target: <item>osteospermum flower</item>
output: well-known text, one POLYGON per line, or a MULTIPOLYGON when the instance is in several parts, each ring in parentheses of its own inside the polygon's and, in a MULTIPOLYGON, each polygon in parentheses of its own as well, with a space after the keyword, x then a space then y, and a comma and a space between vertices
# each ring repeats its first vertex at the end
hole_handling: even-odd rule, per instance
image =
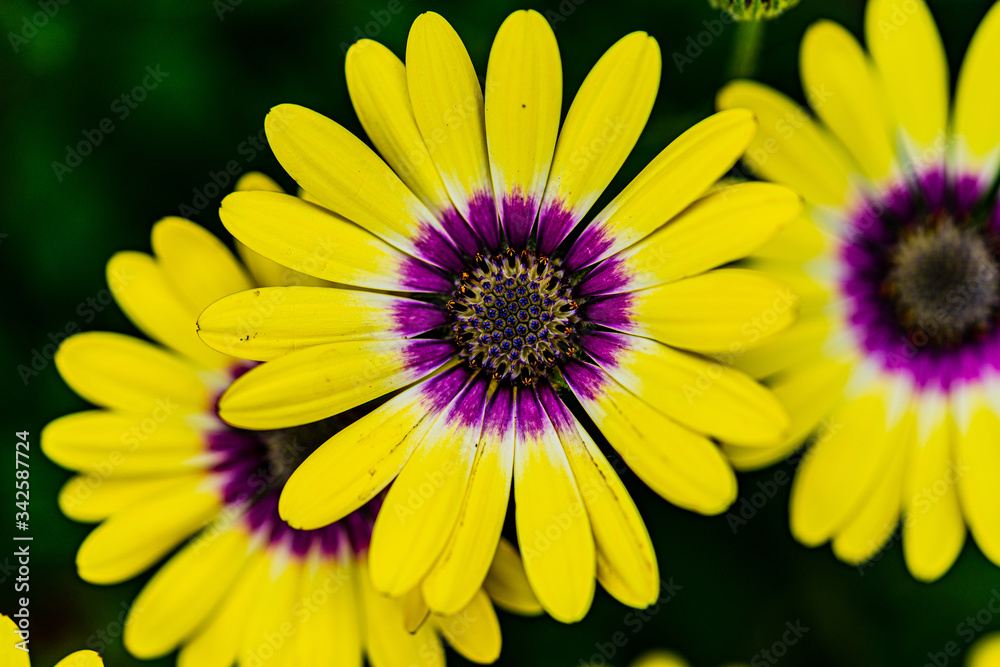
MULTIPOLYGON (((4 633, 3 647, 0 651, 0 664, 4 667, 30 667, 29 651, 25 648, 27 641, 20 647, 21 637, 18 626, 10 617, 0 614, 0 633, 4 633)), ((88 650, 74 652, 58 662, 54 667, 103 667, 104 663, 98 654, 88 650)))
POLYGON ((1000 349, 1000 213, 994 188, 1000 133, 997 115, 995 58, 1000 40, 1000 9, 994 5, 973 39, 959 76, 954 104, 949 108, 948 68, 939 33, 923 1, 870 0, 864 25, 870 56, 846 30, 831 22, 819 22, 805 34, 801 52, 802 81, 818 120, 776 91, 749 81, 734 82, 719 93, 719 107, 752 107, 762 126, 748 153, 750 166, 764 177, 798 188, 809 202, 812 216, 790 227, 760 252, 760 266, 793 282, 804 296, 801 322, 737 362, 756 377, 767 378, 794 418, 791 435, 781 447, 751 451, 735 445, 729 449, 738 466, 755 467, 784 456, 823 420, 820 437, 800 468, 791 494, 791 529, 808 546, 832 540, 835 553, 847 562, 863 563, 887 543, 903 515, 902 545, 909 570, 918 578, 931 581, 946 572, 962 549, 967 525, 988 558, 1000 564, 1000 416, 996 402, 1000 349))
POLYGON ((322 527, 367 504, 392 482, 373 534, 370 564, 374 587, 395 596, 418 587, 430 609, 452 614, 468 603, 485 575, 500 535, 513 483, 516 525, 529 580, 545 610, 561 621, 579 620, 591 605, 595 574, 612 596, 643 608, 659 595, 656 562, 645 527, 616 472, 569 406, 579 403, 633 471, 677 505, 710 515, 724 510, 736 496, 735 476, 712 437, 731 438, 749 447, 776 442, 788 424, 775 399, 747 377, 697 354, 741 347, 785 327, 793 318, 794 300, 779 282, 748 270, 713 268, 740 258, 766 240, 800 209, 797 195, 769 184, 750 184, 708 191, 739 157, 756 129, 752 113, 738 110, 716 114, 673 142, 581 232, 578 227, 633 147, 650 112, 660 79, 659 48, 645 33, 633 33, 612 46, 586 78, 559 131, 562 87, 560 58, 553 32, 538 12, 521 11, 505 20, 492 47, 484 97, 469 56, 454 29, 438 14, 425 13, 412 24, 404 65, 384 46, 364 39, 347 53, 347 81, 354 106, 371 139, 389 165, 337 123, 303 107, 282 104, 270 113, 265 124, 270 144, 284 167, 322 208, 288 195, 238 192, 224 200, 220 217, 237 238, 266 257, 346 287, 252 290, 215 302, 199 319, 200 335, 213 348, 264 363, 238 379, 219 401, 222 419, 245 428, 279 428, 324 419, 394 391, 392 399, 333 438, 292 475, 280 501, 281 515, 298 528, 322 527), (262 303, 274 306, 258 325, 239 328, 262 303))
MULTIPOLYGON (((373 591, 367 572, 368 543, 381 500, 375 498, 337 522, 317 530, 294 530, 278 516, 278 494, 293 468, 353 416, 349 415, 294 428, 255 432, 232 428, 218 419, 215 406, 220 393, 251 364, 213 352, 199 341, 193 325, 198 312, 218 297, 278 278, 286 284, 301 277, 248 252, 252 277, 218 239, 192 222, 172 217, 155 224, 151 238, 156 257, 131 251, 114 255, 107 267, 114 298, 136 325, 160 345, 120 334, 96 332, 69 337, 55 357, 65 382, 100 409, 68 415, 49 423, 42 435, 42 450, 57 463, 82 473, 67 484, 60 496, 61 509, 74 520, 102 523, 86 538, 76 558, 80 576, 92 583, 113 584, 140 574, 194 535, 154 576, 137 597, 125 623, 124 644, 136 656, 149 659, 180 648, 179 664, 196 666, 242 664, 359 665, 364 653, 375 667, 445 664, 440 635, 472 661, 492 662, 500 651, 500 631, 490 597, 478 590, 459 616, 430 616, 418 599, 391 599, 373 591)), ((528 613, 541 611, 530 592, 515 550, 503 543, 485 585, 498 602, 528 613)), ((240 188, 276 187, 257 174, 241 180, 240 188)))

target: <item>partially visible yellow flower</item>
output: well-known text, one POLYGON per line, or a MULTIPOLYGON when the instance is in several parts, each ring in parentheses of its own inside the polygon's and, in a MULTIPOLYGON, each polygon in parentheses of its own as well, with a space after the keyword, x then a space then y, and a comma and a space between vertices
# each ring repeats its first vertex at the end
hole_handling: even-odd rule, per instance
POLYGON ((806 199, 810 213, 756 253, 752 265, 794 283, 802 297, 801 317, 795 325, 736 361, 738 367, 769 382, 792 415, 793 427, 783 446, 751 450, 734 443, 726 448, 739 469, 755 468, 784 458, 811 433, 819 434, 799 468, 791 491, 790 522, 793 535, 809 547, 831 542, 835 555, 849 563, 864 563, 888 543, 902 522, 902 549, 909 571, 919 580, 935 580, 951 568, 970 533, 987 558, 1000 565, 1000 215, 995 186, 1000 145, 1000 75, 1000 4, 995 4, 982 21, 966 53, 952 97, 948 61, 935 20, 924 0, 869 0, 865 17, 866 50, 848 30, 830 21, 819 21, 804 34, 800 57, 802 84, 816 117, 782 94, 753 81, 732 81, 718 95, 719 108, 753 108, 761 126, 747 153, 747 164, 761 177, 796 188, 806 199))
MULTIPOLYGON (((0 615, 0 632, 5 635, 0 653, 0 667, 30 667, 29 651, 18 647, 21 642, 20 631, 16 623, 9 617, 5 615, 0 615)), ((89 650, 73 652, 54 666, 57 667, 103 667, 104 663, 98 654, 89 650)), ((27 641, 22 645, 27 646, 27 641)))
MULTIPOLYGON (((278 516, 278 494, 299 462, 347 423, 339 418, 296 428, 257 432, 232 428, 217 417, 218 395, 253 364, 215 352, 198 340, 194 321, 205 306, 223 296, 258 285, 297 283, 296 289, 310 289, 302 276, 244 249, 248 271, 216 237, 191 221, 170 217, 153 225, 153 253, 119 252, 108 263, 109 286, 119 306, 155 343, 116 333, 86 332, 67 339, 55 357, 57 369, 70 387, 99 408, 54 419, 42 432, 42 449, 54 462, 81 473, 66 484, 58 498, 63 512, 74 520, 100 523, 84 541, 75 559, 81 577, 91 583, 114 584, 136 577, 176 550, 144 587, 129 612, 123 635, 124 646, 137 657, 151 659, 179 650, 178 665, 360 664, 364 656, 375 667, 444 665, 443 637, 468 660, 492 663, 500 652, 501 634, 493 603, 527 613, 541 612, 529 589, 516 550, 504 541, 493 555, 485 586, 477 588, 456 615, 431 614, 418 594, 391 598, 374 591, 368 576, 368 545, 382 498, 375 498, 339 521, 316 530, 294 530, 278 516)), ((281 190, 274 182, 256 173, 240 180, 237 190, 281 190)), ((265 302, 244 314, 249 325, 268 315, 265 302)))
POLYGON ((966 667, 1000 667, 1000 632, 994 632, 983 637, 974 643, 970 649, 966 658, 966 667))

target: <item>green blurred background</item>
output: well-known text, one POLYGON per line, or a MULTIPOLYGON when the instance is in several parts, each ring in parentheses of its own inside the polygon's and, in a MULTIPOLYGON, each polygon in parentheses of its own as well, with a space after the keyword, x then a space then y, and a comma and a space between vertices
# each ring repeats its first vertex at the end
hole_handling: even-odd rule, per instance
MULTIPOLYGON (((263 170, 291 186, 269 151, 254 148, 269 107, 292 101, 318 110, 361 133, 345 89, 342 50, 365 30, 401 55, 409 25, 422 10, 438 10, 458 29, 482 75, 494 33, 508 12, 528 5, 552 19, 564 59, 566 103, 603 50, 632 30, 646 30, 658 39, 665 59, 660 94, 646 131, 609 193, 618 192, 669 140, 712 111, 714 93, 724 81, 736 30, 729 25, 698 51, 691 46, 719 15, 705 0, 576 0, 464 2, 455 1, 286 2, 254 0, 108 2, 4 0, 0 5, 3 166, 0 211, 0 263, 4 267, 3 420, 10 453, 2 458, 0 480, 12 480, 14 432, 28 429, 32 435, 32 642, 34 665, 50 665, 76 647, 100 648, 109 667, 141 664, 124 652, 120 642, 122 612, 147 578, 108 588, 84 584, 74 575, 74 552, 89 528, 61 517, 54 500, 68 473, 43 460, 36 437, 47 420, 86 407, 62 382, 50 362, 25 381, 17 366, 31 366, 33 355, 52 356, 52 340, 70 324, 86 330, 136 331, 114 306, 105 305, 104 263, 117 249, 149 249, 149 226, 160 217, 195 208, 194 219, 222 236, 216 210, 221 196, 211 177, 236 160, 240 170, 263 170), (69 172, 55 166, 87 134, 102 141, 69 172), (149 69, 161 72, 133 109, 119 98, 142 82, 149 69), (678 69, 672 54, 690 49, 691 62, 678 69)), ((503 615, 504 649, 500 664, 567 666, 603 659, 623 667, 644 649, 669 646, 687 655, 695 666, 714 666, 730 660, 772 664, 761 652, 780 640, 789 622, 809 629, 779 660, 786 665, 924 665, 950 641, 967 648, 967 617, 976 617, 1000 585, 1000 570, 990 565, 970 542, 953 570, 932 586, 916 583, 907 575, 898 542, 864 572, 836 561, 829 548, 807 549, 793 543, 786 528, 789 464, 741 478, 741 498, 767 487, 776 492, 736 534, 724 518, 703 518, 674 508, 625 475, 656 543, 663 579, 680 587, 667 603, 639 615, 599 592, 590 616, 573 626, 503 615)), ((802 100, 797 73, 798 43, 807 25, 824 16, 862 34, 863 0, 803 1, 801 6, 767 26, 756 76, 802 100)), ((990 0, 929 0, 944 36, 953 73, 990 0)), ((1 495, 4 545, 0 550, 0 611, 13 613, 13 483, 1 495)), ((1000 628, 991 613, 982 632, 1000 628)), ((466 664, 452 653, 449 664, 466 664)))

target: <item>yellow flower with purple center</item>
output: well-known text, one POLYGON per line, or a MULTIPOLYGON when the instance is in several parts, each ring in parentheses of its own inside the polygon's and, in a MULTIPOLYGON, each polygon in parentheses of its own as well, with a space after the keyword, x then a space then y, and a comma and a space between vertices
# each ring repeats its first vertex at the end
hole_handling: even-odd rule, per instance
POLYGON ((322 420, 388 394, 391 399, 332 438, 295 471, 282 494, 278 510, 294 527, 320 528, 362 507, 390 486, 372 536, 370 567, 375 588, 395 596, 419 587, 425 604, 439 613, 457 613, 479 589, 500 538, 513 486, 516 528, 529 581, 544 609, 560 621, 576 621, 588 611, 597 580, 622 603, 645 608, 660 592, 656 560, 643 522, 615 470, 571 408, 579 404, 630 468, 671 503, 711 515, 728 508, 737 493, 734 473, 713 437, 757 447, 781 441, 789 421, 777 401, 757 383, 703 354, 742 350, 791 324, 796 300, 781 282, 741 268, 714 269, 748 255, 800 212, 800 199, 788 189, 760 182, 713 189, 755 135, 755 117, 745 109, 721 112, 690 129, 665 149, 587 225, 581 224, 640 136, 657 92, 661 65, 658 44, 645 33, 632 33, 613 45, 588 74, 561 125, 562 81, 560 54, 551 28, 537 12, 520 11, 504 21, 492 46, 483 92, 469 55, 454 29, 437 13, 422 14, 411 27, 404 64, 383 45, 363 39, 347 53, 347 83, 356 111, 384 161, 341 125, 294 104, 276 107, 265 120, 268 139, 280 162, 316 204, 276 193, 235 193, 223 201, 221 220, 241 242, 272 260, 338 284, 335 288, 278 288, 242 292, 212 304, 199 318, 200 336, 214 349, 263 363, 236 380, 219 402, 221 418, 242 428, 269 429, 322 420))
MULTIPOLYGON (((364 654, 375 667, 445 664, 441 636, 462 654, 476 662, 492 663, 500 652, 500 631, 491 597, 504 607, 528 614, 542 611, 530 590, 517 554, 508 542, 500 543, 484 585, 456 615, 431 614, 416 595, 391 598, 373 590, 368 573, 368 546, 382 497, 376 496, 332 524, 313 530, 295 530, 278 516, 278 496, 290 473, 313 449, 366 411, 361 409, 315 423, 260 432, 233 428, 220 420, 215 407, 222 391, 255 364, 216 353, 199 341, 194 325, 198 312, 220 297, 258 285, 321 284, 240 247, 250 274, 219 240, 193 222, 172 217, 155 224, 151 239, 155 256, 134 252, 117 253, 107 265, 112 295, 130 319, 156 343, 114 333, 90 332, 70 337, 57 352, 56 364, 65 382, 99 409, 71 414, 51 422, 42 434, 42 449, 53 461, 80 473, 65 485, 58 500, 65 514, 76 520, 101 523, 83 542, 76 559, 80 576, 91 583, 112 584, 135 577, 180 547, 144 587, 131 608, 124 629, 124 646, 139 658, 153 658, 180 649, 179 665, 282 664, 361 664, 364 654)), ((241 179, 239 189, 278 189, 274 183, 255 173, 241 179)))
POLYGON ((791 532, 807 546, 832 541, 836 556, 851 563, 865 562, 888 542, 902 519, 903 550, 909 570, 920 580, 934 580, 947 571, 961 551, 968 526, 985 555, 1000 564, 1000 406, 996 401, 1000 351, 1000 221, 995 188, 1000 140, 994 63, 1000 38, 1000 7, 994 6, 981 24, 962 65, 953 104, 949 104, 948 65, 936 24, 923 0, 869 0, 864 22, 868 53, 849 32, 833 22, 821 21, 806 32, 801 49, 802 82, 817 119, 776 91, 750 81, 733 82, 718 95, 720 108, 747 107, 756 112, 762 128, 747 153, 749 166, 765 178, 794 187, 805 195, 811 215, 783 230, 775 241, 758 251, 754 266, 792 282, 803 296, 801 321, 768 343, 742 357, 736 364, 760 379, 766 377, 793 417, 791 435, 781 446, 751 451, 736 444, 727 449, 739 467, 758 467, 784 456, 822 424, 797 474, 791 498, 791 532))

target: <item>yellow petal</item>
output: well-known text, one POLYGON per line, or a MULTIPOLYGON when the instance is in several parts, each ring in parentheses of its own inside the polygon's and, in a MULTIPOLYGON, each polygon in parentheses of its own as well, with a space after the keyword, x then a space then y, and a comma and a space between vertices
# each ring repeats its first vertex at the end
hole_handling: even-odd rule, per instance
POLYGON ((147 476, 117 479, 113 477, 109 478, 98 473, 72 477, 61 489, 58 500, 61 511, 69 518, 83 522, 98 522, 138 502, 169 491, 182 484, 189 483, 195 479, 195 475, 182 475, 157 477, 147 476))
POLYGON ((850 518, 844 528, 838 532, 833 541, 833 549, 838 558, 852 564, 859 564, 874 556, 893 535, 900 517, 903 481, 907 447, 896 447, 889 463, 884 472, 880 475, 870 496, 863 501, 856 514, 850 518))
POLYGON ((491 664, 497 660, 501 651, 501 635, 499 623, 493 606, 485 593, 479 591, 468 605, 455 615, 435 617, 436 624, 441 633, 458 653, 470 661, 480 664, 491 664))
MULTIPOLYGON (((104 662, 96 652, 88 650, 74 652, 58 662, 54 667, 104 667, 104 662)), ((19 664, 15 662, 9 667, 14 667, 19 664)))
POLYGON ((252 276, 256 285, 261 287, 280 286, 332 286, 333 283, 306 274, 281 265, 252 250, 238 240, 234 240, 238 255, 252 276))
POLYGON ((468 604, 480 589, 495 555, 506 515, 512 480, 514 449, 514 403, 511 391, 499 390, 493 396, 486 410, 482 431, 473 462, 468 487, 454 532, 447 546, 422 585, 424 598, 431 609, 440 614, 457 614, 468 604))
POLYGON ((178 486, 167 493, 163 493, 136 504, 112 516, 90 533, 81 546, 76 559, 80 577, 91 583, 108 584, 126 580, 145 570, 174 548, 182 541, 208 523, 221 509, 220 502, 215 494, 200 489, 201 480, 196 479, 178 486))
POLYGON ((893 160, 894 151, 888 131, 889 123, 883 116, 869 62, 862 48, 850 33, 832 21, 820 21, 809 28, 803 39, 800 56, 803 84, 811 105, 818 115, 848 149, 869 178, 880 179, 888 176, 893 160))
POLYGON ((748 256, 798 215, 802 209, 801 199, 790 189, 769 183, 749 182, 721 188, 692 205, 663 227, 643 240, 597 266, 577 289, 580 294, 628 291, 654 286, 691 276, 748 256))
POLYGON ((412 341, 348 341, 317 346, 300 350, 250 370, 232 383, 219 402, 219 414, 223 420, 241 428, 260 429, 282 428, 314 422, 337 414, 414 382, 440 367, 455 354, 452 342, 421 339, 412 341))
POLYGON ((345 562, 334 560, 325 562, 313 572, 307 571, 303 574, 298 600, 304 608, 295 618, 297 656, 294 665, 342 665, 346 667, 360 667, 363 663, 363 636, 360 594, 358 590, 357 568, 345 558, 345 562))
POLYGON ((433 262, 442 261, 436 245, 434 251, 427 251, 424 241, 431 235, 440 231, 439 224, 423 204, 389 167, 363 142, 337 123, 311 110, 296 105, 284 104, 272 109, 265 121, 265 128, 270 145, 280 163, 302 188, 328 209, 359 225, 372 234, 406 252, 433 262))
POLYGON ((403 64, 388 48, 373 40, 361 39, 350 47, 346 59, 346 78, 351 100, 363 127, 374 146, 402 180, 431 210, 438 211, 450 207, 450 199, 432 158, 417 126, 408 90, 406 69, 403 64))
POLYGON ((515 512, 518 538, 528 579, 543 608, 555 619, 563 623, 577 622, 585 616, 591 605, 595 587, 596 560, 594 539, 587 513, 569 462, 558 437, 536 394, 529 389, 516 393, 516 423, 517 427, 514 469, 515 512))
POLYGON ((636 32, 622 38, 604 54, 585 79, 571 105, 560 133, 540 213, 538 238, 541 253, 550 254, 589 210, 613 178, 634 146, 647 120, 657 93, 661 67, 660 52, 657 42, 645 33, 636 32))
POLYGON ((170 283, 166 274, 158 262, 148 255, 142 253, 126 251, 115 254, 107 264, 107 277, 109 288, 120 308, 135 325, 150 337, 186 356, 199 364, 209 367, 219 367, 228 363, 228 359, 205 346, 197 337, 195 323, 198 312, 183 301, 170 283))
POLYGON ((55 357, 56 365, 65 382, 85 399, 98 405, 138 413, 147 413, 153 411, 166 400, 177 405, 178 413, 205 409, 208 405, 208 392, 195 367, 187 360, 142 340, 121 334, 100 332, 85 332, 68 338, 60 347, 55 357))
POLYGON ((799 469, 791 491, 790 518, 793 535, 806 545, 813 546, 829 539, 856 511, 862 500, 870 494, 877 480, 883 475, 896 447, 901 446, 909 430, 907 421, 891 427, 887 424, 886 398, 877 393, 869 393, 846 402, 832 413, 829 426, 823 431, 823 438, 811 446, 799 469))
POLYGON ((148 416, 98 410, 75 413, 61 417, 49 423, 42 432, 41 446, 46 455, 60 465, 77 471, 97 473, 102 476, 147 474, 172 475, 191 472, 201 466, 195 457, 203 451, 203 436, 179 417, 169 418, 169 404, 163 411, 155 411, 148 416))
POLYGON ((511 13, 500 27, 492 46, 486 80, 485 121, 493 186, 502 224, 508 239, 514 247, 525 247, 543 196, 556 144, 562 103, 562 70, 558 46, 551 27, 541 14, 530 9, 511 13))
POLYGON ((701 352, 734 352, 758 344, 794 323, 798 301, 797 296, 784 284, 761 272, 738 269, 719 269, 708 273, 655 287, 620 295, 615 295, 588 307, 588 313, 594 321, 624 332, 653 338, 668 345, 701 352))
POLYGON ((962 474, 958 481, 958 489, 962 506, 970 527, 978 545, 985 555, 995 563, 1000 562, 1000 487, 991 473, 1000 469, 1000 418, 982 396, 977 398, 969 426, 956 437, 955 465, 962 474))
POLYGON ((904 484, 904 512, 903 545, 906 564, 912 575, 922 581, 935 581, 950 568, 961 551, 965 538, 965 527, 956 487, 960 482, 965 472, 955 464, 951 454, 957 434, 954 422, 944 409, 938 410, 929 406, 920 406, 921 416, 932 424, 926 433, 918 432, 916 446, 912 449, 904 484))
POLYGON ((338 341, 411 338, 446 324, 445 312, 439 307, 411 299, 357 290, 315 287, 271 287, 244 291, 216 301, 203 312, 198 320, 199 336, 213 348, 244 359, 270 360, 301 349, 338 341))
POLYGON ((923 0, 870 0, 866 6, 865 31, 866 41, 888 93, 888 99, 895 116, 908 135, 920 148, 929 147, 935 144, 943 150, 948 116, 949 94, 948 67, 942 42, 933 18, 923 0))
POLYGON ((534 615, 541 614, 543 610, 532 590, 519 555, 514 546, 505 539, 501 538, 483 587, 495 604, 505 610, 524 615, 534 615))
POLYGON ((1000 89, 997 85, 996 64, 1000 58, 1000 7, 994 4, 979 25, 966 53, 960 72, 955 94, 953 131, 956 139, 964 151, 966 164, 971 167, 977 167, 996 156, 1000 141, 1000 125, 996 121, 1000 108, 1000 89))
POLYGON ((825 342, 830 338, 834 328, 829 318, 825 315, 817 315, 803 314, 787 328, 767 338, 760 344, 755 344, 761 339, 753 340, 751 349, 740 349, 732 350, 731 357, 723 356, 737 368, 756 378, 766 378, 786 370, 793 369, 803 364, 807 364, 821 355, 825 342))
POLYGON ((406 53, 406 71, 409 94, 417 124, 451 198, 458 210, 491 248, 498 248, 498 230, 489 173, 484 122, 484 103, 478 77, 467 52, 459 36, 443 17, 433 12, 424 12, 413 23, 407 40, 406 53))
POLYGON ((541 392, 548 416, 558 434, 586 507, 596 546, 596 572, 598 579, 608 592, 622 603, 639 608, 647 607, 656 601, 659 593, 659 575, 656 559, 648 533, 635 505, 615 471, 583 427, 555 395, 550 390, 541 392))
POLYGON ((407 291, 450 291, 451 283, 433 269, 387 244, 364 229, 324 209, 289 195, 259 191, 233 193, 224 199, 220 213, 223 223, 231 233, 253 250, 282 265, 325 280, 375 289, 407 291))
POLYGON ((372 582, 376 590, 398 597, 418 585, 427 574, 445 547, 455 527, 470 480, 481 432, 486 400, 486 381, 481 378, 472 381, 454 400, 445 412, 439 416, 404 466, 389 491, 374 526, 369 558, 372 582))
POLYGON ((631 664, 631 667, 689 667, 689 663, 677 654, 665 651, 655 651, 643 655, 636 661, 631 664))
POLYGON ((277 562, 277 554, 268 554, 270 574, 264 581, 264 585, 250 604, 250 612, 245 619, 245 624, 239 640, 239 664, 263 664, 275 667, 294 664, 296 633, 287 630, 295 628, 293 608, 297 603, 301 605, 299 593, 306 566, 293 558, 284 563, 277 562))
POLYGON ((252 191, 259 190, 275 192, 284 192, 283 188, 274 180, 261 172, 254 171, 243 174, 237 181, 234 187, 234 191, 252 191))
POLYGON ((756 122, 752 112, 745 109, 732 109, 719 112, 695 125, 667 146, 584 230, 571 249, 566 259, 567 268, 573 269, 590 265, 641 240, 666 223, 709 189, 741 156, 756 132, 756 122))
POLYGON ((30 641, 30 628, 26 639, 28 640, 23 649, 16 646, 21 640, 16 622, 8 616, 0 614, 0 632, 4 633, 3 647, 0 651, 0 663, 5 667, 30 667, 29 651, 30 641))
POLYGON ((376 592, 370 581, 366 562, 362 561, 358 565, 359 569, 358 576, 364 608, 365 647, 369 662, 374 666, 399 667, 445 667, 445 658, 443 648, 432 624, 426 623, 412 635, 405 630, 403 603, 376 592))
POLYGON ((643 397, 663 413, 692 430, 738 444, 766 446, 781 441, 791 425, 788 413, 772 393, 739 371, 701 357, 682 352, 648 339, 611 333, 595 333, 582 336, 581 344, 606 372, 637 396, 643 397))
POLYGON ((458 367, 408 389, 343 429, 313 453, 294 471, 282 491, 278 507, 282 517, 296 528, 315 529, 341 519, 371 500, 394 479, 442 410, 463 385, 467 376, 464 368, 458 367))
POLYGON ((812 203, 839 205, 845 200, 848 190, 848 174, 854 169, 842 148, 813 121, 807 112, 788 98, 766 86, 750 81, 735 81, 724 87, 717 96, 717 105, 719 109, 747 108, 753 111, 758 121, 758 130, 747 151, 745 162, 753 173, 766 179, 790 186, 812 203))
POLYGON ((793 220, 783 228, 779 230, 775 236, 752 253, 752 257, 767 260, 789 260, 799 263, 818 256, 827 251, 832 241, 807 214, 802 214, 793 220))
POLYGON ((199 225, 183 218, 167 217, 156 223, 152 231, 152 247, 166 278, 191 310, 199 312, 210 303, 224 296, 253 286, 251 278, 226 246, 217 238, 199 225))
POLYGON ((231 667, 236 661, 239 642, 253 607, 263 590, 270 586, 269 568, 270 562, 263 551, 253 551, 248 555, 247 560, 234 585, 207 622, 201 627, 196 635, 181 648, 177 661, 178 667, 231 667))
POLYGON ((824 419, 835 406, 849 377, 851 364, 824 360, 818 360, 800 366, 775 378, 768 384, 791 418, 791 423, 786 436, 781 442, 769 447, 747 447, 725 443, 724 449, 737 470, 751 470, 769 465, 787 456, 798 448, 819 423, 822 429, 819 437, 824 437, 825 430, 835 425, 824 419))
POLYGON ((130 653, 142 659, 152 659, 169 653, 195 632, 233 585, 245 561, 249 542, 247 537, 241 530, 229 528, 218 531, 209 530, 188 545, 159 570, 139 594, 130 610, 125 626, 123 641, 130 653))
POLYGON ((609 442, 638 476, 656 492, 678 506, 705 514, 719 514, 728 507, 736 498, 736 480, 733 471, 718 447, 707 439, 679 425, 627 390, 597 367, 582 363, 575 363, 564 368, 564 376, 586 411, 609 442))

